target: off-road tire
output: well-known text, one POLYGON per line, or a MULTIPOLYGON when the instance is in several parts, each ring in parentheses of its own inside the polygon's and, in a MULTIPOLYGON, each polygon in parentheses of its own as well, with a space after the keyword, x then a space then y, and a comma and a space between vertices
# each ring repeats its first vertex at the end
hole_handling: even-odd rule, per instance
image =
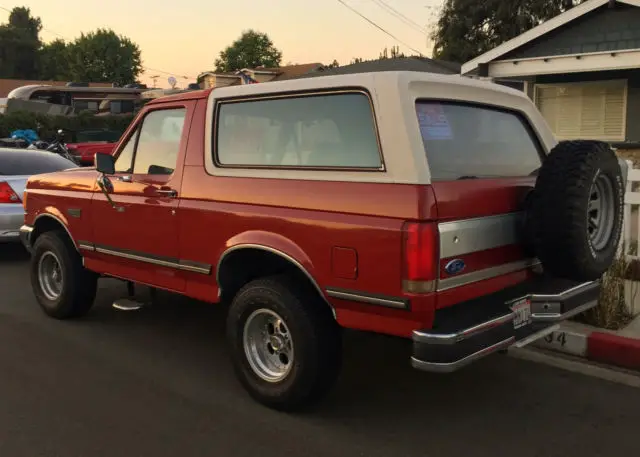
POLYGON ((583 281, 598 279, 610 266, 616 255, 622 230, 624 195, 624 182, 617 158, 608 144, 597 141, 581 141, 562 141, 553 148, 540 169, 532 199, 529 221, 532 225, 535 249, 535 253, 542 263, 544 271, 556 276, 583 281), (597 248, 589 236, 588 207, 594 184, 601 175, 611 183, 612 199, 610 215, 613 229, 603 245, 597 248))
POLYGON ((342 355, 341 332, 332 315, 331 310, 315 290, 286 276, 275 276, 249 282, 235 296, 230 307, 227 319, 227 336, 233 364, 238 378, 242 385, 255 400, 268 407, 282 411, 298 411, 308 409, 318 403, 329 391, 339 375, 342 355), (251 367, 243 343, 245 322, 254 311, 264 309, 273 311, 282 317, 292 337, 295 353, 291 369, 284 379, 277 382, 264 381, 251 367))
POLYGON ((82 263, 82 259, 64 231, 50 231, 44 233, 37 238, 33 247, 33 254, 31 260, 30 270, 32 288, 39 305, 46 314, 57 319, 65 319, 83 316, 90 310, 93 305, 96 294, 98 275, 84 268, 82 263), (48 252, 52 252, 58 260, 62 274, 62 288, 59 297, 54 300, 48 298, 44 292, 40 282, 38 273, 40 259, 48 252))

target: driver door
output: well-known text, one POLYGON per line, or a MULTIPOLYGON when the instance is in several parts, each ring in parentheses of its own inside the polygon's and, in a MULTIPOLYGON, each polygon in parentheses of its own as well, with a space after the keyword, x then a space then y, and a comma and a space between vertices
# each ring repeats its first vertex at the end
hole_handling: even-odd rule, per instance
POLYGON ((115 165, 116 174, 107 177, 111 182, 109 193, 113 206, 99 190, 94 196, 92 203, 92 219, 96 255, 102 262, 106 274, 171 290, 182 291, 185 287, 185 281, 179 270, 178 225, 178 202, 182 176, 181 169, 187 142, 187 134, 194 102, 187 101, 176 105, 163 105, 147 111, 135 130, 123 144, 118 153, 115 165))

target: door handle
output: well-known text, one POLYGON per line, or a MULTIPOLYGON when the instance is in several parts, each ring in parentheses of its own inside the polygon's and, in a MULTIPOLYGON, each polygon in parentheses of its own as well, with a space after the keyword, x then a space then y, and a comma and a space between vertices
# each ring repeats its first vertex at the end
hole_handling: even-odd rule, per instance
POLYGON ((177 196, 177 191, 173 189, 157 189, 156 192, 161 195, 164 196, 173 198, 177 196))
POLYGON ((122 175, 124 176, 119 176, 118 175, 117 180, 122 182, 131 183, 132 181, 132 176, 128 175, 122 175))

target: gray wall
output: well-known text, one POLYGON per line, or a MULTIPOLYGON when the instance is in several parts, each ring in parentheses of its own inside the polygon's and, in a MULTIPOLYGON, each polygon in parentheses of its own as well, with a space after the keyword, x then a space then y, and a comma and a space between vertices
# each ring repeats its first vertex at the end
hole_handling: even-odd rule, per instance
POLYGON ((618 50, 640 48, 640 8, 618 3, 614 9, 609 9, 606 5, 593 11, 582 17, 519 48, 504 56, 500 60, 507 59, 541 57, 548 56, 618 50))

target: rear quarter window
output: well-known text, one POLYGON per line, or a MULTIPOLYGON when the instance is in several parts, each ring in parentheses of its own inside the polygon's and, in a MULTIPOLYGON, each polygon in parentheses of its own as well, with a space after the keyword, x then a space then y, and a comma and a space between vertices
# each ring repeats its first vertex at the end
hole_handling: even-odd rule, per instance
POLYGON ((432 181, 444 181, 471 178, 521 177, 530 175, 541 166, 542 160, 541 148, 525 118, 518 113, 486 106, 436 101, 419 101, 416 105, 416 112, 432 181))
POLYGON ((258 100, 221 102, 218 108, 214 141, 215 147, 215 162, 223 167, 305 168, 337 168, 379 170, 383 168, 374 116, 368 95, 357 91, 352 92, 288 96, 258 100))

